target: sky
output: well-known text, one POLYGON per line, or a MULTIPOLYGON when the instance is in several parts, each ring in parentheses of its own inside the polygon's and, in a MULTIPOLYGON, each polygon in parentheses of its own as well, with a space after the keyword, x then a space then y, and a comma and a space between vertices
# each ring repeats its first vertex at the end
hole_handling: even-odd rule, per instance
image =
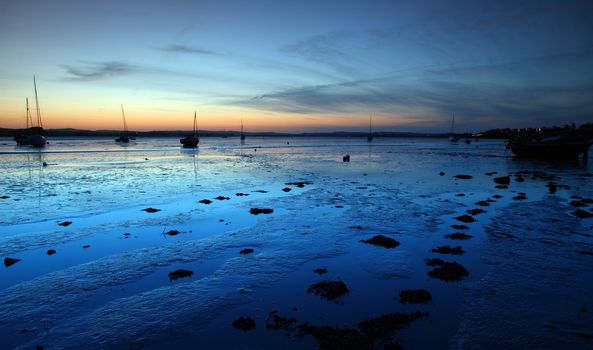
POLYGON ((367 131, 371 115, 374 131, 450 132, 451 116, 455 115, 455 132, 474 132, 501 127, 518 128, 593 122, 593 1, 396 1, 255 0, 251 1, 51 0, 0 0, 0 127, 15 128, 25 127, 25 97, 34 106, 33 77, 35 73, 44 128, 122 129, 121 104, 131 130, 191 130, 195 110, 200 130, 238 130, 243 119, 246 131, 310 132, 323 131, 367 131))

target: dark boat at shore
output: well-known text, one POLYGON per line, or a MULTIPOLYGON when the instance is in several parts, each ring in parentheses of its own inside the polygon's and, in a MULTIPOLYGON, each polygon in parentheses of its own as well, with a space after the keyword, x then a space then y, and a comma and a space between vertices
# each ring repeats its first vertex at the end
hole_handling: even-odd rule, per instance
POLYGON ((521 139, 509 140, 508 146, 517 157, 528 158, 553 159, 578 159, 582 153, 584 159, 588 159, 588 149, 593 143, 593 138, 581 138, 568 135, 557 136, 538 139, 534 138, 529 139, 523 138, 521 139))
POLYGON ((181 142, 183 148, 196 148, 199 142, 199 138, 197 135, 197 119, 196 112, 194 112, 193 131, 193 135, 185 137, 181 139, 180 140, 180 144, 181 142))
POLYGON ((34 86, 36 106, 36 110, 37 126, 33 126, 33 122, 28 103, 28 97, 26 100, 26 114, 27 128, 19 133, 13 138, 15 142, 19 145, 26 145, 40 148, 44 147, 47 143, 46 137, 44 135, 44 130, 42 126, 42 122, 41 115, 39 107, 38 97, 35 74, 34 77, 34 86))
POLYGON ((128 133, 129 133, 127 124, 124 111, 123 104, 121 105, 123 121, 124 129, 123 134, 115 140, 116 142, 124 144, 129 143, 131 139, 128 135, 128 133))

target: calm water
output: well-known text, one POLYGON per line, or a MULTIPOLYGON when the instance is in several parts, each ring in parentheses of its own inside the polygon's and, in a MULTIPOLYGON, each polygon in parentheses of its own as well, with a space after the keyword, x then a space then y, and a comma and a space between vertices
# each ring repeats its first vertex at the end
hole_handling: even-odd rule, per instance
MULTIPOLYGON (((248 138, 244 144, 235 138, 203 138, 198 150, 180 150, 177 138, 140 139, 125 147, 107 139, 54 138, 44 151, 14 146, 10 139, 0 139, 0 196, 9 197, 0 200, 0 256, 21 259, 13 266, 0 268, 0 312, 6 316, 0 323, 0 335, 9 348, 25 346, 112 348, 142 347, 273 348, 311 348, 317 345, 313 338, 266 330, 265 321, 272 309, 301 323, 354 328, 363 319, 393 312, 425 311, 431 314, 395 336, 408 347, 474 347, 486 332, 499 335, 481 346, 495 346, 503 336, 492 329, 480 329, 468 320, 485 311, 491 312, 493 325, 502 299, 494 292, 488 303, 470 307, 478 297, 474 292, 505 282, 492 276, 496 266, 510 265, 496 244, 512 225, 513 234, 525 237, 538 229, 553 236, 529 239, 512 254, 523 257, 548 246, 551 238, 571 252, 555 264, 570 272, 576 266, 591 266, 588 254, 577 254, 592 249, 591 219, 579 220, 572 215, 571 196, 593 197, 592 166, 584 162, 552 163, 515 160, 501 141, 482 140, 478 142, 453 144, 441 139, 376 138, 371 144, 359 139, 321 138, 248 138), (471 272, 468 278, 454 284, 429 277, 424 259, 437 257, 460 263, 471 272), (497 189, 492 178, 522 171, 540 171, 557 176, 553 181, 566 186, 551 194, 546 185, 550 182, 525 176, 525 182, 512 181, 509 189, 497 189), (474 237, 464 242, 446 239, 459 216, 476 207, 476 202, 490 199, 489 204, 466 232, 474 237), (348 286, 350 293, 333 303, 306 292, 308 285, 323 280, 343 280, 348 286), (434 299, 427 305, 402 305, 395 298, 401 289, 429 289, 434 299), (396 238, 402 245, 392 250, 359 242, 378 234, 396 238), (258 323, 255 331, 241 332, 230 325, 239 316, 250 316, 258 323), (446 244, 463 246, 465 254, 457 256, 434 254, 430 249, 446 244), (193 277, 169 282, 168 273, 181 268, 193 271, 193 277), (250 215, 249 208, 274 208, 271 215, 250 215), (322 276, 312 273, 317 267, 327 267, 328 273, 322 276), (559 238, 553 235, 564 229, 576 233, 559 238), (523 211, 537 214, 526 223, 526 215, 514 216, 523 211), (311 182, 301 188, 287 183, 297 181, 311 182), (473 176, 468 181, 454 178, 459 173, 473 176), (240 249, 253 248, 253 254, 239 255, 240 249), (149 207, 160 209, 154 214, 141 210, 149 207), (164 234, 172 229, 181 232, 175 236, 164 234), (351 156, 351 162, 341 162, 346 153, 351 156), (213 201, 208 205, 197 202, 204 199, 213 201), (525 192, 526 199, 512 199, 525 192)), ((589 318, 567 316, 558 322, 573 322, 571 327, 555 324, 553 308, 541 307, 540 315, 560 331, 549 331, 548 344, 579 344, 580 338, 566 338, 561 329, 587 333, 576 326, 589 318)), ((589 267, 573 277, 560 292, 567 297, 593 291, 589 284, 576 282, 590 273, 589 267)), ((522 344, 542 327, 526 322, 524 336, 518 333, 515 344, 522 344)), ((573 298, 572 307, 593 310, 593 302, 588 297, 573 298)), ((544 277, 524 286, 525 290, 541 288, 551 281, 544 277)), ((507 276, 529 280, 519 268, 507 276)), ((546 266, 532 257, 532 266, 546 266)))

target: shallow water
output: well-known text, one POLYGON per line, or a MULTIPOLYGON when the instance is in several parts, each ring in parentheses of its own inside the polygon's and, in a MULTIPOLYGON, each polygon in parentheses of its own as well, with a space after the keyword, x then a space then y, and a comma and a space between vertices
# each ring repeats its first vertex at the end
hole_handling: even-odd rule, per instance
MULTIPOLYGON (((17 264, 0 268, 0 336, 7 348, 36 346, 74 348, 172 348, 314 348, 317 343, 311 336, 265 329, 267 315, 274 310, 303 324, 352 328, 365 319, 393 312, 427 311, 429 316, 392 335, 406 347, 543 347, 555 345, 591 346, 593 303, 592 294, 593 255, 593 220, 574 217, 571 195, 593 198, 592 165, 583 162, 551 163, 514 159, 500 140, 453 144, 441 139, 377 138, 370 144, 359 139, 295 138, 248 138, 244 144, 233 138, 204 138, 198 150, 182 150, 173 138, 140 139, 124 148, 109 139, 54 138, 44 151, 14 146, 9 139, 0 139, 0 167, 4 170, 0 185, 0 206, 0 256, 21 259, 17 264), (459 282, 445 282, 428 276, 424 259, 437 258, 462 264, 470 275, 459 282), (350 292, 333 303, 306 292, 309 285, 324 280, 342 280, 350 292), (475 207, 485 209, 464 232, 474 237, 463 241, 447 239, 457 218, 475 207), (400 290, 424 288, 432 294, 432 301, 422 305, 401 305, 396 298, 400 290), (359 242, 380 234, 399 240, 398 248, 388 249, 359 242), (528 170, 522 183, 513 175, 508 189, 496 188, 492 178, 528 170), (256 330, 244 332, 230 326, 241 315, 255 319, 256 330), (440 255, 430 250, 442 245, 463 246, 464 255, 440 255), (193 271, 192 277, 170 281, 167 274, 180 268, 193 271), (273 208, 273 214, 250 215, 249 208, 273 208), (535 170, 556 176, 553 180, 530 177, 535 170), (551 193, 547 185, 551 181, 568 186, 551 193), (316 275, 312 270, 321 266, 329 269, 326 275, 316 275), (572 273, 560 282, 561 273, 546 273, 552 269, 572 273), (253 254, 238 254, 244 248, 254 248, 253 254), (286 183, 308 181, 302 188, 286 183), (151 207, 161 210, 151 214, 141 210, 151 207), (471 179, 455 179, 458 174, 472 175, 471 179), (477 206, 476 202, 488 200, 488 206, 477 206), (169 230, 181 231, 178 235, 166 235, 169 230), (352 161, 341 162, 346 153, 352 161), (207 198, 212 204, 198 203, 207 198)), ((580 209, 593 211, 593 204, 580 209)))

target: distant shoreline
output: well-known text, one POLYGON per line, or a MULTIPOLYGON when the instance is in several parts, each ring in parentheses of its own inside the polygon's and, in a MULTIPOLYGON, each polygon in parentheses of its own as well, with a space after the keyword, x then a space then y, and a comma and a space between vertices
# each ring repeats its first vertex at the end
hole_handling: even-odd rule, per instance
MULTIPOLYGON (((365 132, 329 132, 295 133, 262 132, 244 132, 245 137, 340 137, 365 138, 369 134, 365 132)), ((115 130, 93 130, 71 129, 49 129, 44 131, 47 136, 84 137, 116 137, 121 135, 123 131, 115 130)), ((138 137, 180 137, 192 134, 193 131, 175 130, 173 131, 130 131, 128 135, 138 137)), ((450 136, 450 134, 440 133, 442 134, 405 132, 372 132, 373 137, 412 137, 435 138, 445 138, 450 136)), ((214 131, 204 130, 199 132, 200 137, 240 137, 240 131, 214 131)), ((21 129, 16 129, 0 128, 0 137, 12 137, 23 130, 21 129)))

